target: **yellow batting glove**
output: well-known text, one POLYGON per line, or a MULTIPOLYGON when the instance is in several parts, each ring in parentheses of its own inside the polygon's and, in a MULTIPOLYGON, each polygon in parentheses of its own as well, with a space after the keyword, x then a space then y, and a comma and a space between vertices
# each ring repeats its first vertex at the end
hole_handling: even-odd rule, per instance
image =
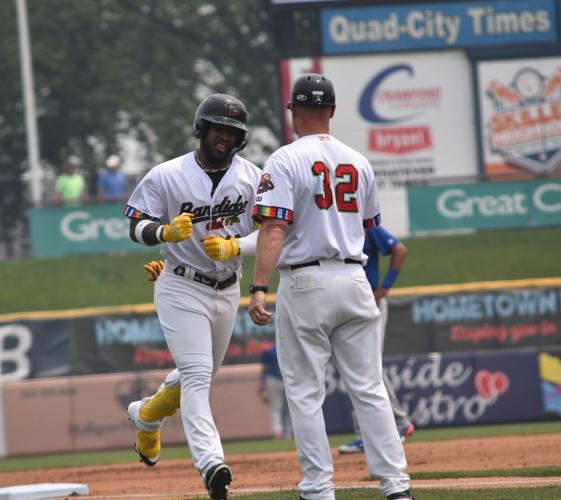
POLYGON ((239 255, 240 251, 238 243, 236 238, 227 239, 216 236, 207 235, 202 237, 201 240, 203 243, 206 253, 214 260, 220 261, 221 260, 226 260, 239 255))
POLYGON ((148 280, 154 282, 157 280, 164 268, 164 263, 161 259, 157 261, 152 261, 144 265, 144 269, 150 274, 148 280))
POLYGON ((165 224, 161 233, 161 239, 165 242, 180 242, 192 236, 193 228, 191 218, 194 214, 185 212, 174 218, 170 224, 165 224))

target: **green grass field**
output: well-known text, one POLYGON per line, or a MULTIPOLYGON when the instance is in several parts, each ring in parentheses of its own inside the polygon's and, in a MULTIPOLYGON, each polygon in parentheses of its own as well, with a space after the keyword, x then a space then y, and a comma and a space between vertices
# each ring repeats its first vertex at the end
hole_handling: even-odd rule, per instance
MULTIPOLYGON (((479 438, 497 436, 529 435, 561 433, 561 421, 539 422, 472 426, 452 427, 429 429, 418 429, 406 442, 436 441, 465 438, 479 438)), ((135 460, 135 456, 130 448, 102 451, 90 451, 82 453, 69 453, 7 458, 0 459, 0 471, 10 471, 65 467, 71 467, 83 465, 98 465, 114 463, 127 463, 135 460)), ((295 450, 294 440, 270 440, 266 439, 229 442, 224 442, 224 451, 226 455, 231 455, 253 453, 265 453, 295 450)), ((190 458, 187 447, 182 445, 163 446, 160 460, 190 458)), ((354 438, 351 434, 330 435, 330 445, 334 448, 354 438)), ((438 476, 423 473, 418 476, 426 479, 438 477, 443 477, 440 472, 438 476)), ((457 471, 453 477, 466 477, 464 471, 457 471)), ((561 475, 561 461, 558 467, 555 475, 561 475)), ((547 470, 546 475, 551 475, 547 470)))
MULTIPOLYGON (((60 310, 94 306, 126 305, 152 302, 153 287, 142 267, 145 262, 160 257, 156 250, 124 254, 32 259, 0 262, 0 274, 8 285, 0 288, 0 313, 28 311, 60 310)), ((561 277, 561 227, 529 230, 480 232, 468 235, 440 236, 409 238, 403 240, 409 250, 405 266, 396 284, 396 288, 409 286, 462 283, 466 282, 548 277, 561 277)), ((246 258, 244 264, 245 274, 242 281, 242 294, 246 295, 253 271, 253 258, 246 258)), ((277 275, 270 289, 276 290, 277 275)), ((387 265, 387 258, 382 265, 387 265)))
MULTIPOLYGON (((136 457, 131 449, 13 458, 0 460, 0 471, 3 472, 52 468, 100 465, 136 462, 136 457)), ((433 441, 463 438, 476 438, 494 436, 548 434, 561 432, 561 423, 556 421, 531 423, 457 427, 437 429, 417 430, 407 442, 433 441)), ((490 489, 429 489, 419 488, 414 491, 417 500, 477 500, 482 499, 503 500, 536 500, 561 498, 561 486, 490 489)), ((522 469, 501 469, 477 471, 436 471, 412 473, 411 477, 414 485, 416 480, 427 480, 465 478, 499 478, 561 477, 561 463, 555 467, 530 467, 522 469)), ((239 442, 225 442, 224 447, 226 456, 231 455, 294 450, 294 441, 255 440, 239 442)), ((353 500, 383 498, 374 483, 369 487, 337 490, 337 500, 353 500)), ((298 496, 295 489, 276 492, 241 495, 237 494, 232 497, 248 500, 295 500, 298 496)), ((190 457, 187 449, 184 445, 164 446, 161 456, 162 461, 181 458, 186 460, 190 457)), ((330 440, 331 447, 336 447, 352 438, 352 435, 331 435, 330 440)), ((369 480, 365 477, 365 487, 369 480)))
MULTIPOLYGON (((544 488, 508 488, 487 490, 483 489, 463 490, 462 491, 445 489, 438 489, 414 490, 415 500, 480 500, 484 499, 491 500, 551 500, 561 498, 561 487, 546 487, 544 488)), ((369 489, 358 489, 354 488, 346 490, 343 489, 337 490, 337 500, 385 499, 378 491, 369 489)), ((262 494, 264 493, 236 496, 236 498, 247 500, 296 500, 298 497, 296 490, 276 493, 262 494)), ((202 499, 206 497, 196 497, 202 499)))
MULTIPOLYGON (((438 489, 414 490, 415 500, 535 500, 551 500, 561 498, 561 487, 547 487, 543 488, 521 488, 483 489, 461 490, 438 489)), ((337 500, 342 500, 381 499, 385 498, 377 491, 369 489, 345 489, 337 490, 337 500)), ((295 500, 299 497, 295 490, 266 494, 260 493, 257 495, 236 495, 236 497, 245 500, 295 500)), ((202 499, 206 497, 196 497, 202 499)))

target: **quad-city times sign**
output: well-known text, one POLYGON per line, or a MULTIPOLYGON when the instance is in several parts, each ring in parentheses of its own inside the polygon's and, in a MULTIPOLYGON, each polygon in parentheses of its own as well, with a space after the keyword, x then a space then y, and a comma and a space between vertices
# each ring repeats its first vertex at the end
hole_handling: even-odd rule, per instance
POLYGON ((43 207, 30 209, 30 229, 32 252, 33 256, 57 256, 73 254, 85 254, 141 250, 146 250, 150 247, 133 243, 129 237, 129 221, 123 214, 124 204, 117 203, 92 204, 69 207, 43 207))
POLYGON ((407 191, 410 232, 426 232, 446 230, 508 228, 556 225, 561 225, 561 178, 550 178, 546 179, 502 182, 463 183, 438 185, 409 185, 407 191))

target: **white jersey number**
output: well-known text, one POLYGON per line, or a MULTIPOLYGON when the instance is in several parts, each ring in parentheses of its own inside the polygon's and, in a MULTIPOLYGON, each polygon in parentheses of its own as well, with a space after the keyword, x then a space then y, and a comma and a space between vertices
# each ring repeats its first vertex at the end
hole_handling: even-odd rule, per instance
POLYGON ((331 185, 331 180, 329 168, 323 161, 316 161, 312 167, 312 175, 322 177, 323 193, 315 195, 315 202, 320 209, 329 209, 333 203, 333 198, 335 192, 335 200, 338 211, 343 212, 358 212, 358 207, 356 199, 356 193, 358 185, 358 171, 352 164, 339 164, 335 170, 335 175, 337 182, 334 192, 331 185))

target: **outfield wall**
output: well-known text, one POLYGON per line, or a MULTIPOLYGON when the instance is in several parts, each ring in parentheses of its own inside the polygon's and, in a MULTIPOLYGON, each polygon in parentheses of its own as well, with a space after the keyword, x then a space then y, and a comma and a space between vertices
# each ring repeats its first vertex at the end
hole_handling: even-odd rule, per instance
MULTIPOLYGON (((541 353, 535 348, 477 351, 470 353, 434 353, 410 356, 387 356, 384 360, 384 368, 415 425, 419 428, 543 420, 561 417, 561 353, 541 353)), ((155 392, 167 373, 167 369, 104 375, 48 378, 6 383, 1 386, 0 419, 0 456, 11 456, 133 447, 135 431, 128 420, 127 407, 130 402, 155 392)), ((258 397, 260 364, 222 367, 211 389, 211 404, 215 420, 223 440, 270 438, 269 409, 258 397)), ((352 432, 351 403, 334 365, 328 365, 324 411, 328 433, 352 432)), ((181 422, 177 414, 167 420, 162 432, 163 444, 185 443, 181 422)))
MULTIPOLYGON (((532 347, 540 349, 561 345, 561 278, 538 279, 400 288, 393 289, 389 298, 389 314, 384 353, 390 355, 532 347)), ((0 315, 0 382, 59 376, 105 374, 109 373, 174 368, 174 363, 169 352, 153 304, 132 306, 98 307, 64 311, 18 313, 0 315)), ((231 341, 226 354, 225 365, 258 363, 262 352, 274 341, 274 323, 261 327, 253 324, 247 312, 248 298, 242 298, 231 341)), ((274 313, 275 296, 271 295, 268 300, 274 313)))
MULTIPOLYGON (((481 424, 561 418, 561 278, 394 289, 392 293, 383 366, 417 427, 481 424)), ((0 395, 0 456, 126 447, 132 444, 133 434, 125 412, 129 402, 153 393, 173 366, 152 304, 147 305, 38 313, 21 313, 0 316, 0 395)), ((258 361, 262 350, 274 340, 274 327, 259 328, 252 324, 246 310, 248 302, 244 297, 226 359, 227 365, 220 370, 210 396, 214 415, 224 440, 269 437, 269 410, 257 397, 260 367, 258 361)), ((328 432, 352 432, 351 404, 334 366, 329 366, 326 379, 327 397, 324 408, 328 432)), ((174 416, 165 426, 163 437, 165 443, 184 443, 181 422, 174 416)))

